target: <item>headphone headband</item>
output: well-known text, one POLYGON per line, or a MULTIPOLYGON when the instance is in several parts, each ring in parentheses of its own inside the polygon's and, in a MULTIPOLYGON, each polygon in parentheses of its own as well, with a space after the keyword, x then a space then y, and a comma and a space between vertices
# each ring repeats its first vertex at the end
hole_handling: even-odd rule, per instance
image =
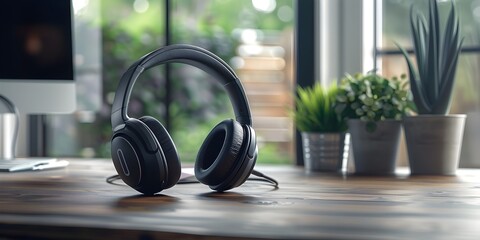
POLYGON ((194 66, 214 76, 216 80, 224 86, 232 103, 235 114, 236 120, 242 124, 246 124, 251 126, 252 122, 247 98, 238 78, 232 69, 221 59, 210 52, 204 49, 190 45, 182 44, 176 45, 170 45, 156 50, 149 53, 131 65, 121 78, 119 85, 117 89, 112 107, 111 122, 112 120, 112 130, 123 124, 128 118, 127 111, 129 99, 135 82, 142 72, 150 68, 166 63, 183 63, 194 66))

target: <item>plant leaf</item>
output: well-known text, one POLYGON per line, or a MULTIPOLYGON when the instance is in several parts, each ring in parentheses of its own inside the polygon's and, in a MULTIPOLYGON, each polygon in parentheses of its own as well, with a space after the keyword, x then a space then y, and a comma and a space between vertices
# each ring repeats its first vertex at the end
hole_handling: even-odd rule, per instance
MULTIPOLYGON (((425 19, 423 16, 415 15, 414 14, 413 4, 410 9, 410 22, 415 54, 417 60, 417 64, 418 72, 420 79, 424 79, 426 71, 426 66, 428 66, 428 59, 426 56, 428 50, 426 47, 427 41, 424 40, 427 34, 425 19)), ((426 88, 422 88, 423 94, 426 94, 425 89, 426 88)))
MULTIPOLYGON (((428 35, 427 26, 425 18, 423 16, 419 16, 418 19, 419 29, 418 36, 419 34, 419 39, 418 43, 413 44, 418 44, 418 47, 415 47, 421 49, 416 54, 420 78, 421 79, 427 78, 428 70, 427 66, 429 65, 428 59, 427 54, 428 56, 428 41, 426 41, 426 39, 428 35)), ((424 88, 423 90, 423 94, 426 94, 426 90, 424 88)))
POLYGON ((443 48, 444 52, 443 59, 441 59, 442 69, 441 79, 440 94, 438 102, 433 110, 435 114, 446 114, 449 112, 454 84, 457 65, 458 59, 463 43, 463 37, 459 42, 459 33, 460 31, 458 19, 456 15, 455 4, 452 2, 447 23, 443 37, 444 37, 444 44, 443 48))
POLYGON ((418 113, 422 114, 425 113, 429 113, 431 109, 429 104, 426 101, 425 96, 426 95, 422 94, 422 87, 423 89, 422 83, 419 79, 414 66, 408 54, 405 49, 395 42, 395 43, 402 53, 407 62, 408 70, 409 70, 410 82, 410 87, 416 107, 418 111, 418 113))
POLYGON ((438 102, 434 108, 432 114, 448 114, 451 102, 451 97, 454 85, 455 75, 457 67, 458 59, 464 39, 462 38, 457 46, 456 50, 453 54, 453 58, 448 67, 448 69, 445 73, 445 83, 441 90, 441 94, 438 102))
POLYGON ((458 41, 458 36, 455 36, 454 32, 457 32, 458 26, 458 22, 455 13, 454 3, 452 1, 452 4, 447 21, 447 24, 445 28, 444 38, 443 52, 446 54, 442 56, 441 61, 442 59, 441 65, 442 69, 447 67, 448 59, 449 55, 450 56, 451 52, 452 40, 453 42, 456 38, 458 41))
POLYGON ((438 50, 439 40, 438 42, 439 31, 438 10, 436 0, 429 0, 429 18, 428 53, 428 78, 421 79, 427 91, 427 96, 428 102, 433 103, 437 101, 439 93, 439 89, 438 56, 438 50))

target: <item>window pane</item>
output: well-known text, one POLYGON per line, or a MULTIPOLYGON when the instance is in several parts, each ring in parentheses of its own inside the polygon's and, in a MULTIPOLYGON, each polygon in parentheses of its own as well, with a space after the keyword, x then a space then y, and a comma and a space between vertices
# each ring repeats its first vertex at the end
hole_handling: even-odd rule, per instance
POLYGON ((421 1, 409 0, 375 0, 382 3, 381 24, 382 24, 381 34, 382 40, 382 47, 386 49, 396 49, 395 42, 397 42, 403 46, 407 48, 412 46, 411 44, 409 32, 410 31, 409 18, 409 9, 411 5, 415 2, 420 5, 421 1))
MULTIPOLYGON (((479 69, 480 63, 480 50, 474 50, 480 47, 480 1, 476 0, 465 0, 463 1, 455 1, 457 12, 460 18, 460 25, 461 33, 465 38, 464 46, 475 49, 469 53, 462 53, 459 59, 451 111, 452 114, 458 113, 467 114, 467 120, 463 144, 460 166, 465 167, 480 167, 480 161, 478 158, 480 151, 477 146, 480 139, 480 132, 478 127, 480 124, 480 97, 478 93, 480 89, 479 69)), ((383 0, 382 25, 382 49, 397 49, 393 43, 395 41, 407 47, 412 48, 410 37, 409 14, 410 5, 414 2, 416 7, 419 11, 426 11, 426 1, 398 0, 383 0)), ((407 72, 406 64, 404 59, 399 53, 392 55, 381 55, 382 73, 388 76, 398 75, 407 72)), ((449 1, 445 2, 439 1, 440 6, 445 9, 449 9, 449 1)), ((445 21, 446 16, 446 12, 442 10, 441 21, 445 21)))
MULTIPOLYGON (((207 49, 219 56, 235 69, 245 89, 252 112, 254 125, 259 143, 259 162, 284 163, 293 160, 292 124, 286 112, 292 101, 292 67, 293 5, 291 0, 255 1, 219 0, 185 1, 172 1, 172 17, 173 43, 190 43, 207 49)), ((174 101, 173 106, 173 129, 172 134, 183 160, 193 161, 203 140, 211 129, 222 120, 234 117, 231 105, 223 88, 213 81, 209 75, 185 65, 176 65, 173 69, 172 76, 174 101)))
MULTIPOLYGON (((252 109, 254 127, 258 136, 260 152, 259 162, 286 163, 294 159, 293 148, 293 126, 286 111, 292 106, 292 90, 294 86, 292 74, 293 0, 246 1, 224 0, 195 1, 191 0, 171 0, 171 28, 172 43, 189 43, 208 49, 223 59, 233 67, 242 81, 252 109)), ((110 106, 121 75, 131 63, 149 51, 165 45, 165 1, 104 0, 102 1, 88 1, 86 9, 94 3, 99 5, 100 16, 91 20, 88 26, 101 33, 101 65, 98 69, 102 76, 100 82, 87 74, 77 77, 79 83, 83 81, 101 83, 98 106, 82 108, 73 115, 49 116, 48 131, 47 154, 53 156, 110 157, 110 106)), ((183 162, 194 161, 199 147, 210 130, 220 121, 234 117, 231 105, 223 87, 212 81, 211 76, 196 68, 181 64, 172 64, 170 77, 172 102, 170 106, 171 122, 171 133, 183 162)), ((129 106, 129 116, 136 117, 150 115, 165 123, 166 106, 164 101, 166 81, 164 67, 159 67, 148 71, 140 76, 134 88, 129 106)), ((82 87, 85 91, 78 94, 84 102, 92 101, 92 87, 82 87)), ((80 42, 89 43, 89 36, 77 33, 80 42)))
MULTIPOLYGON (((389 49, 397 49, 394 43, 395 41, 406 47, 413 47, 410 38, 410 10, 411 6, 414 6, 414 12, 427 13, 427 0, 382 0, 382 23, 383 39, 382 43, 384 48, 389 49)), ((461 1, 455 1, 455 7, 460 20, 461 25, 460 29, 461 33, 465 38, 464 46, 478 46, 480 43, 480 1, 476 0, 463 0, 461 1)), ((440 20, 443 24, 448 16, 448 11, 450 8, 450 1, 438 1, 439 7, 441 8, 440 15, 440 20)))

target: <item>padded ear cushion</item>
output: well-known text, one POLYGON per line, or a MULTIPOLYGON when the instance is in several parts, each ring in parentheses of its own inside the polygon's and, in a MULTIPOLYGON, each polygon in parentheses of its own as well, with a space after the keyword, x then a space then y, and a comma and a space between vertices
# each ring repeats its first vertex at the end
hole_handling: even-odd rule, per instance
POLYGON ((156 138, 160 145, 166 158, 168 175, 167 181, 164 189, 171 187, 177 183, 180 177, 181 173, 181 166, 178 154, 175 145, 168 132, 160 122, 154 118, 149 116, 145 116, 138 119, 145 123, 150 129, 156 138))
POLYGON ((237 161, 243 141, 243 137, 244 135, 242 126, 235 120, 230 119, 221 122, 211 131, 200 148, 195 164, 195 175, 198 180, 203 183, 210 186, 217 185, 226 180, 229 175, 231 175, 237 161))

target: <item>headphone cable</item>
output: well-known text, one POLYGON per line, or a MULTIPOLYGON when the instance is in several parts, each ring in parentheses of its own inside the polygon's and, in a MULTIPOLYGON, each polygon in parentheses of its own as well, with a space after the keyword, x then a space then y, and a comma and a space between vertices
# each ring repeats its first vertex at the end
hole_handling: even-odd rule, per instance
MULTIPOLYGON (((251 174, 257 177, 258 178, 253 178, 251 177, 247 178, 247 181, 254 181, 263 182, 267 183, 272 186, 276 189, 278 189, 278 181, 277 181, 273 178, 266 175, 258 171, 254 170, 253 169, 251 174)), ((106 178, 106 182, 113 185, 121 186, 125 186, 124 184, 118 183, 116 181, 121 179, 119 175, 117 174, 118 175, 113 175, 106 178)), ((198 183, 200 182, 193 177, 195 176, 191 176, 180 180, 177 184, 191 184, 198 183)))
POLYGON ((260 178, 250 178, 250 177, 246 180, 255 181, 260 181, 269 183, 274 187, 277 189, 279 184, 278 185, 278 181, 273 178, 266 175, 261 172, 254 170, 252 170, 252 175, 259 177, 260 178))
POLYGON ((106 182, 113 185, 122 186, 126 186, 123 184, 115 182, 116 181, 120 179, 121 179, 119 175, 117 174, 118 175, 113 175, 106 178, 106 182))

